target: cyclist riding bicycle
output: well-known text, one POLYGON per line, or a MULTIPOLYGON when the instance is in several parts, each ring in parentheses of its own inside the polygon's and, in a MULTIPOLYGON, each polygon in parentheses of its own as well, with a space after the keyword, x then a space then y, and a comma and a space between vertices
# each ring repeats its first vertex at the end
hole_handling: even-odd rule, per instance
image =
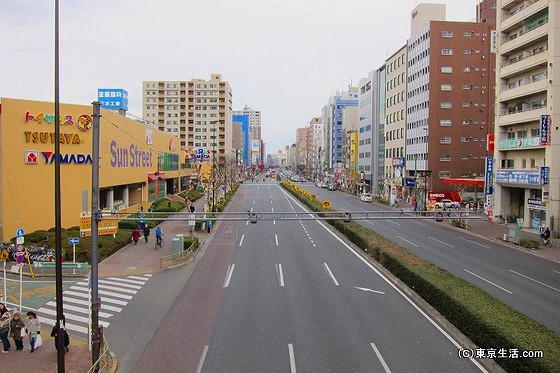
POLYGON ((155 231, 156 241, 156 248, 157 246, 161 247, 162 245, 162 236, 164 235, 160 227, 158 226, 155 231))

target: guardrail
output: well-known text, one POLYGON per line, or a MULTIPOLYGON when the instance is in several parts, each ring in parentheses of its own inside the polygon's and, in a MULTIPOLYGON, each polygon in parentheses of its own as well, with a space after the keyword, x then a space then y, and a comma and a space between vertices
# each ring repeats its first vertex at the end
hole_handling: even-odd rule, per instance
POLYGON ((92 366, 88 371, 88 373, 112 373, 116 372, 118 362, 115 356, 111 351, 106 341, 104 336, 102 336, 101 350, 100 355, 98 359, 92 366))
POLYGON ((160 270, 169 269, 178 265, 185 264, 189 262, 195 258, 199 250, 200 245, 196 249, 194 243, 186 249, 180 252, 181 253, 176 253, 160 257, 160 270))
MULTIPOLYGON (((65 275, 83 275, 88 273, 90 268, 89 263, 81 263, 63 262, 62 264, 61 262, 62 272, 65 275)), ((35 272, 44 275, 54 275, 56 267, 56 262, 34 262, 33 267, 35 272)))

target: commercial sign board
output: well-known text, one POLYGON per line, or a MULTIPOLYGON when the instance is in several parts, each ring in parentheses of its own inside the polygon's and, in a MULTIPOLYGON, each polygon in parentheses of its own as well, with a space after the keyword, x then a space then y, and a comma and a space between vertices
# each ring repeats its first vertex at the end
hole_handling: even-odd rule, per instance
MULTIPOLYGON (((101 220, 98 225, 98 235, 116 234, 118 231, 118 220, 101 220)), ((82 212, 80 215, 80 237, 91 237, 91 214, 88 210, 88 212, 82 212)))
POLYGON ((493 193, 493 184, 494 162, 494 158, 489 156, 485 158, 485 194, 488 195, 492 195, 493 193))
POLYGON ((98 91, 98 101, 101 102, 103 109, 116 110, 122 109, 123 110, 128 110, 128 93, 125 89, 101 88, 98 91))
POLYGON ((260 149, 260 141, 258 140, 252 140, 251 143, 251 152, 254 153, 258 153, 260 149))
POLYGON ((403 157, 393 157, 392 160, 392 166, 395 167, 404 167, 405 165, 405 158, 403 157))
POLYGON ((549 184, 549 180, 550 168, 548 167, 541 167, 540 170, 540 184, 544 185, 548 185, 549 184))
POLYGON ((540 126, 540 145, 546 145, 550 144, 550 137, 551 119, 549 115, 541 115, 540 126))
POLYGON ((496 182, 499 183, 517 184, 540 185, 541 183, 541 174, 539 171, 521 170, 496 170, 496 182))

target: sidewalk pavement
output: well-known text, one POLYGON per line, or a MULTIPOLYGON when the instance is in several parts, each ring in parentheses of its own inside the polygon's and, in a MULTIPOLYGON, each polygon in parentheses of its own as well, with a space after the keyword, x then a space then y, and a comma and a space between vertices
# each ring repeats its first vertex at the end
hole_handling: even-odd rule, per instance
MULTIPOLYGON (((175 221, 171 220, 163 222, 160 226, 164 234, 164 243, 162 249, 154 250, 155 237, 153 230, 149 237, 149 242, 145 243, 143 236, 136 246, 132 242, 99 264, 99 277, 116 276, 123 276, 156 272, 160 270, 160 258, 171 254, 172 239, 178 234, 188 234, 188 223, 184 221, 175 221)), ((11 350, 6 354, 0 353, 0 371, 13 372, 21 371, 53 373, 57 371, 57 354, 54 345, 54 338, 50 337, 52 325, 43 324, 41 331, 43 345, 31 354, 28 347, 26 351, 17 351, 12 338, 10 338, 11 350)), ((72 373, 87 372, 91 366, 92 355, 88 347, 88 341, 74 336, 70 333, 71 346, 69 351, 65 356, 65 370, 72 373)), ((195 231, 194 235, 199 238, 200 246, 208 239, 207 231, 195 231)), ((204 197, 194 202, 196 212, 204 211, 204 197)), ((28 344, 28 338, 24 336, 24 344, 28 344)), ((12 314, 15 310, 9 309, 12 314)), ((38 314, 39 321, 42 315, 38 314)))

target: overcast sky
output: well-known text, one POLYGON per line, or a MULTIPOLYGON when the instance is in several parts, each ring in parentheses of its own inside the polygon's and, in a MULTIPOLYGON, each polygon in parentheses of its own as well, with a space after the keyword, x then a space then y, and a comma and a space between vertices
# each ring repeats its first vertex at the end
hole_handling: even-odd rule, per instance
MULTIPOLYGON (((405 44, 410 32, 410 13, 419 2, 408 0, 297 0, 97 0, 93 1, 60 0, 60 102, 87 105, 97 98, 97 88, 123 88, 129 92, 129 113, 142 117, 142 80, 188 80, 192 78, 209 79, 211 73, 219 73, 232 85, 235 110, 247 105, 262 112, 262 136, 267 145, 267 152, 272 153, 295 141, 295 128, 306 126, 312 117, 319 116, 330 95, 356 84, 372 70, 379 68, 388 56, 405 44)), ((54 0, 0 0, 0 96, 45 101, 54 101, 54 0)), ((447 4, 447 21, 474 21, 477 0, 429 1, 447 4)))

